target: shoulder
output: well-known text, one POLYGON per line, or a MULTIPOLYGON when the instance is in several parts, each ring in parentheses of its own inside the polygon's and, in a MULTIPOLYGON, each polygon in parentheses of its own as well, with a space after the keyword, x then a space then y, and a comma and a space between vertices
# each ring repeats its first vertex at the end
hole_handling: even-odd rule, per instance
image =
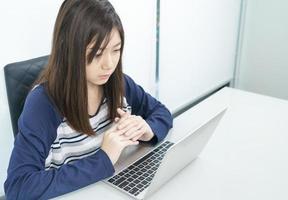
POLYGON ((62 118, 59 113, 58 113, 56 108, 50 99, 43 85, 42 84, 34 87, 28 94, 25 101, 22 113, 20 117, 20 118, 24 118, 26 122, 26 120, 47 122, 49 121, 53 121, 53 123, 57 123, 57 124, 62 121, 62 118))
POLYGON ((124 82, 125 89, 128 89, 134 86, 135 86, 136 83, 135 82, 130 76, 124 73, 123 72, 124 82))
POLYGON ((141 93, 140 94, 145 92, 143 88, 134 81, 129 75, 125 74, 124 75, 124 82, 125 94, 126 98, 127 96, 129 97, 132 93, 133 95, 137 94, 141 93))
POLYGON ((43 85, 42 84, 40 85, 36 85, 28 94, 26 98, 25 103, 26 105, 29 104, 42 105, 40 104, 44 105, 44 103, 48 105, 49 103, 45 89, 43 85))
POLYGON ((46 91, 45 87, 41 84, 34 87, 28 94, 25 101, 24 108, 24 109, 28 107, 31 109, 31 105, 33 109, 37 109, 46 110, 54 109, 54 107, 46 91))
POLYGON ((19 131, 17 135, 17 139, 15 145, 21 147, 27 141, 36 148, 39 148, 47 153, 49 151, 49 147, 54 140, 57 134, 57 127, 61 124, 62 120, 61 116, 58 113, 49 98, 43 85, 38 85, 31 90, 28 94, 26 98, 22 112, 18 120, 18 129, 19 131))

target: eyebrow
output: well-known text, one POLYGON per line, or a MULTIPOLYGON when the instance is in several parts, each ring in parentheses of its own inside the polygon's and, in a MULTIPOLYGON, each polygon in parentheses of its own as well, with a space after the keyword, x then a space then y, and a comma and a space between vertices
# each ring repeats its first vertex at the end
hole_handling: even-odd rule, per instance
MULTIPOLYGON (((121 45, 122 42, 120 42, 116 44, 112 47, 116 47, 120 45, 121 45)), ((103 50, 103 48, 99 48, 99 50, 103 50)))

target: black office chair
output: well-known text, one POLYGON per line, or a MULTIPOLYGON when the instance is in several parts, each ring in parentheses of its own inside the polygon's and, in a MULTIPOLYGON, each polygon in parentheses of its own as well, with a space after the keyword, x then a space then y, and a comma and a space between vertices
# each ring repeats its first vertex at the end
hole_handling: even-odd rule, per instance
POLYGON ((5 78, 7 94, 9 106, 11 120, 13 131, 14 137, 18 134, 18 119, 22 111, 26 97, 31 88, 32 85, 37 78, 39 74, 45 67, 48 61, 48 56, 40 57, 20 62, 14 63, 9 64, 4 67, 5 78))

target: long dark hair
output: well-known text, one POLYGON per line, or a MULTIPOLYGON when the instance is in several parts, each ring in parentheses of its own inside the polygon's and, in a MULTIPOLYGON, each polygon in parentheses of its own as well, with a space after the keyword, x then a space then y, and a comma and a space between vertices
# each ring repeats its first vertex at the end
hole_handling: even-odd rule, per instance
POLYGON ((113 27, 118 30, 121 40, 121 46, 119 62, 114 72, 103 86, 105 96, 107 100, 109 111, 109 118, 113 120, 117 115, 117 107, 123 106, 123 99, 124 91, 122 65, 122 56, 124 45, 124 32, 121 21, 110 2, 107 0, 65 0, 61 6, 55 23, 52 47, 47 66, 41 74, 35 84, 45 83, 45 88, 59 112, 65 117, 69 125, 78 132, 90 135, 95 134, 89 122, 86 71, 86 61, 89 65, 95 56, 103 41, 104 49, 108 43, 113 27), (86 58, 86 47, 95 40, 94 47, 86 58))

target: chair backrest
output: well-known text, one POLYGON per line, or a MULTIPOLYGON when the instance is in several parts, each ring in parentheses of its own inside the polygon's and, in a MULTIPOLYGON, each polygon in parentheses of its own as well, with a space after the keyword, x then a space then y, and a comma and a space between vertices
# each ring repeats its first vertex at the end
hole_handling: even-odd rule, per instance
POLYGON ((48 56, 45 56, 37 58, 20 62, 14 63, 9 64, 4 67, 5 78, 7 94, 10 113, 11 120, 13 131, 14 137, 18 134, 18 119, 22 111, 26 97, 31 88, 32 85, 37 78, 39 74, 45 67, 48 61, 48 56))

